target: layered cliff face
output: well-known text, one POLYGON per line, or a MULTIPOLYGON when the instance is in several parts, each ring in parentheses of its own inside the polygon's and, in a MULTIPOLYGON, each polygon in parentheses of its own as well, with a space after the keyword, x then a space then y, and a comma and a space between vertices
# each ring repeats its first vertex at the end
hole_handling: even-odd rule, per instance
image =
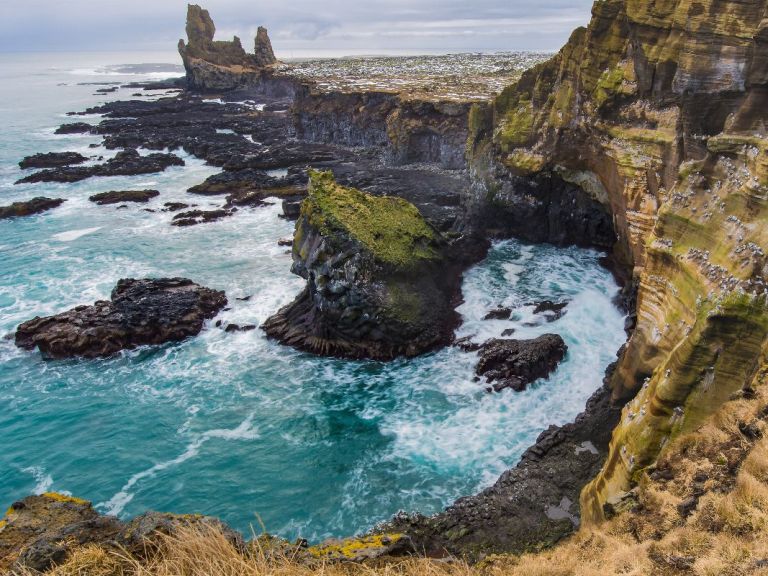
POLYGON ((459 283, 459 277, 446 254, 446 243, 439 233, 426 222, 415 206, 400 198, 372 196, 337 184, 332 173, 310 171, 309 196, 302 205, 293 241, 293 272, 307 280, 307 286, 297 299, 262 325, 268 335, 297 348, 318 354, 343 357, 388 360, 401 355, 413 356, 449 342, 458 319, 452 305, 459 283))
POLYGON ((505 195, 497 194, 503 183, 520 177, 559 188, 569 183, 611 212, 617 237, 615 256, 633 276, 637 291, 637 324, 610 384, 615 403, 633 399, 625 408, 602 471, 582 493, 582 512, 593 519, 602 517, 604 505, 617 499, 640 479, 670 439, 697 426, 751 379, 768 332, 768 317, 764 293, 766 272, 768 169, 765 111, 768 103, 768 4, 763 0, 656 0, 601 0, 595 3, 589 27, 575 31, 568 43, 554 59, 531 70, 496 99, 491 116, 474 127, 473 166, 478 181, 473 199, 479 208, 541 202, 536 187, 514 187, 505 195))
POLYGON ((200 90, 229 90, 257 84, 271 67, 277 63, 266 28, 259 27, 255 40, 255 54, 250 54, 246 52, 237 36, 231 41, 214 41, 215 25, 208 12, 197 5, 188 5, 186 29, 188 41, 180 40, 178 46, 186 71, 189 88, 200 90))

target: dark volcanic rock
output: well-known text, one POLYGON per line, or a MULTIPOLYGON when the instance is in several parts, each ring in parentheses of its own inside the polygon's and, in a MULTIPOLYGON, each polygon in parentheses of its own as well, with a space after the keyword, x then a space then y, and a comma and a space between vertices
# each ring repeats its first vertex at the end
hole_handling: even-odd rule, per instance
POLYGON ((16 202, 8 206, 0 206, 0 219, 32 215, 52 209, 62 204, 66 200, 62 199, 54 199, 43 197, 37 197, 27 201, 16 202))
POLYGON ((568 304, 568 302, 564 302, 556 303, 549 300, 547 300, 536 303, 533 313, 536 314, 547 312, 561 313, 568 304))
POLYGON ((26 183, 49 182, 77 182, 95 176, 127 176, 160 172, 171 166, 184 166, 184 161, 174 154, 154 153, 144 156, 140 155, 137 150, 129 149, 120 152, 113 158, 103 164, 87 167, 63 167, 44 170, 30 175, 16 182, 17 184, 26 183))
POLYGON ((232 215, 234 213, 230 210, 222 209, 218 209, 214 210, 194 210, 185 212, 181 212, 173 216, 172 225, 181 227, 194 225, 204 223, 213 222, 232 215))
POLYGON ((461 268, 446 257, 447 245, 438 233, 428 225, 415 207, 404 200, 390 197, 378 198, 338 185, 329 172, 313 172, 310 177, 309 196, 304 202, 296 228, 293 247, 293 272, 307 279, 307 286, 294 302, 266 321, 262 327, 268 335, 294 347, 321 355, 389 360, 401 355, 414 356, 450 342, 458 319, 452 304, 458 292, 461 268))
POLYGON ((69 123, 61 125, 54 133, 60 135, 65 134, 71 134, 90 133, 94 128, 92 125, 84 122, 78 122, 74 123, 69 123))
POLYGON ((511 308, 504 307, 500 307, 490 311, 484 316, 483 320, 506 320, 510 319, 512 312, 511 308))
POLYGON ((89 200, 100 205, 115 204, 125 202, 132 202, 145 203, 155 197, 159 196, 160 192, 156 190, 135 190, 131 191, 111 191, 97 194, 89 197, 89 200))
POLYGON ((540 435, 535 444, 526 451, 517 465, 503 474, 494 485, 475 495, 461 498, 441 513, 431 516, 401 514, 381 528, 382 532, 403 532, 411 537, 416 549, 431 556, 457 554, 476 560, 493 553, 520 553, 553 545, 572 532, 579 526, 579 498, 581 490, 598 472, 604 461, 613 429, 619 421, 622 404, 612 404, 609 380, 615 368, 614 364, 608 368, 602 386, 587 402, 585 410, 574 421, 561 427, 551 426, 540 435))
POLYGON ((162 205, 166 208, 163 209, 164 212, 175 212, 179 210, 185 209, 190 207, 190 205, 185 203, 177 202, 167 202, 162 205))
POLYGON ((488 383, 493 383, 493 390, 498 392, 506 388, 522 391, 532 382, 540 378, 547 377, 564 357, 567 351, 567 347, 559 335, 545 334, 535 339, 529 340, 495 339, 486 342, 482 347, 476 373, 481 376, 485 376, 488 383))
POLYGON ((179 341, 199 333, 205 320, 214 317, 228 302, 223 292, 207 289, 183 278, 161 279, 124 279, 119 281, 111 295, 111 301, 100 301, 91 306, 79 306, 66 312, 50 317, 37 317, 20 325, 16 332, 15 341, 18 346, 30 350, 37 347, 46 358, 107 356, 124 349, 130 349, 141 345, 158 344, 170 341, 179 341))
POLYGON ((289 198, 291 199, 284 199, 281 204, 282 208, 282 215, 285 219, 294 221, 298 219, 300 214, 302 201, 299 199, 289 198))
POLYGON ((25 157, 19 164, 20 168, 24 169, 35 168, 51 168, 84 163, 88 158, 76 152, 51 152, 49 153, 40 153, 30 156, 25 157))

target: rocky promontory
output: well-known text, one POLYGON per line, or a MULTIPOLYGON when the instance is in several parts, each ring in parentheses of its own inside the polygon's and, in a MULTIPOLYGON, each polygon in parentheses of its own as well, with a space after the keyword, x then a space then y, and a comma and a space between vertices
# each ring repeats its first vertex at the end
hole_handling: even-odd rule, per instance
POLYGON ((294 347, 318 354, 354 358, 389 360, 399 356, 413 356, 450 342, 458 319, 452 305, 458 286, 458 278, 448 256, 448 245, 438 232, 424 220, 416 207, 401 198, 371 196, 357 190, 338 185, 330 172, 310 172, 309 196, 303 202, 293 241, 293 272, 307 280, 307 285, 297 299, 268 320, 263 326, 268 335, 294 347))
POLYGON ((20 325, 15 334, 15 345, 30 350, 37 347, 45 358, 84 357, 88 358, 108 356, 120 351, 143 345, 154 345, 181 340, 196 335, 202 330, 205 320, 212 318, 228 303, 224 293, 206 288, 184 278, 162 278, 158 279, 124 279, 119 281, 112 292, 110 301, 99 301, 90 306, 80 306, 55 316, 37 317, 20 325))

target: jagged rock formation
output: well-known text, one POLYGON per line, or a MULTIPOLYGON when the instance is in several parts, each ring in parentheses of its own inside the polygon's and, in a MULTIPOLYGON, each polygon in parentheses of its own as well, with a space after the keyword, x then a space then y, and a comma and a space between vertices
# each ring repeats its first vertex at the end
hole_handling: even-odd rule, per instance
POLYGON ((318 354, 344 357, 388 360, 401 355, 412 356, 450 342, 458 317, 453 308, 459 277, 446 254, 446 243, 439 233, 424 220, 415 206, 399 198, 369 196, 357 190, 337 185, 331 172, 311 172, 310 176, 309 195, 302 205, 293 242, 293 272, 307 279, 307 286, 294 302, 269 319, 263 326, 268 335, 292 346, 318 354))
POLYGON ((637 325, 611 381, 613 400, 618 404, 632 397, 616 430, 604 468, 582 494, 582 511, 590 518, 601 518, 603 505, 631 488, 672 437, 694 428, 749 380, 768 332, 765 294, 768 181, 765 113, 768 100, 768 7, 764 0, 668 0, 650 3, 639 0, 602 0, 595 3, 591 24, 574 32, 567 45, 552 60, 525 73, 520 81, 498 97, 490 114, 477 122, 472 145, 478 179, 475 197, 478 210, 536 200, 536 191, 512 189, 504 196, 496 193, 509 178, 571 183, 610 212, 619 239, 614 254, 633 275, 637 291, 637 325))
POLYGON ((112 292, 110 301, 100 301, 91 306, 79 306, 66 312, 50 317, 37 317, 20 325, 15 334, 16 345, 29 350, 37 347, 46 358, 86 357, 90 358, 111 355, 121 350, 134 348, 141 345, 159 344, 171 341, 180 341, 201 331, 205 320, 213 317, 228 303, 224 293, 202 287, 184 278, 160 279, 124 279, 119 281, 112 292))
POLYGON ((259 27, 255 40, 255 54, 246 53, 237 35, 232 41, 214 41, 215 25, 208 12, 197 5, 190 4, 188 8, 186 28, 188 43, 180 39, 178 47, 186 70, 188 86, 193 89, 202 90, 228 90, 256 85, 265 75, 266 71, 277 63, 266 28, 259 27))
POLYGON ((525 390, 528 384, 550 375, 565 356, 567 348, 561 336, 553 334, 546 334, 534 339, 523 340, 493 339, 483 344, 480 350, 480 360, 475 372, 480 376, 485 376, 487 382, 492 385, 491 389, 497 392, 509 387, 518 392, 525 390))

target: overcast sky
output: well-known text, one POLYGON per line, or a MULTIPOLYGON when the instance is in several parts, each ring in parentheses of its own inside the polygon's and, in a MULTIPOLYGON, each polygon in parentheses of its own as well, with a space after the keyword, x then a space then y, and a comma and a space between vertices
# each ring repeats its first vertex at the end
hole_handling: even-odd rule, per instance
MULTIPOLYGON (((217 26, 217 39, 226 39, 237 33, 250 50, 257 25, 268 27, 277 56, 283 58, 330 51, 348 53, 490 51, 513 50, 556 50, 566 41, 572 29, 588 22, 591 0, 223 0, 208 0, 201 5, 209 10, 217 26)), ((114 50, 173 51, 178 39, 184 36, 186 2, 177 0, 0 0, 0 51, 93 51, 114 50)))

